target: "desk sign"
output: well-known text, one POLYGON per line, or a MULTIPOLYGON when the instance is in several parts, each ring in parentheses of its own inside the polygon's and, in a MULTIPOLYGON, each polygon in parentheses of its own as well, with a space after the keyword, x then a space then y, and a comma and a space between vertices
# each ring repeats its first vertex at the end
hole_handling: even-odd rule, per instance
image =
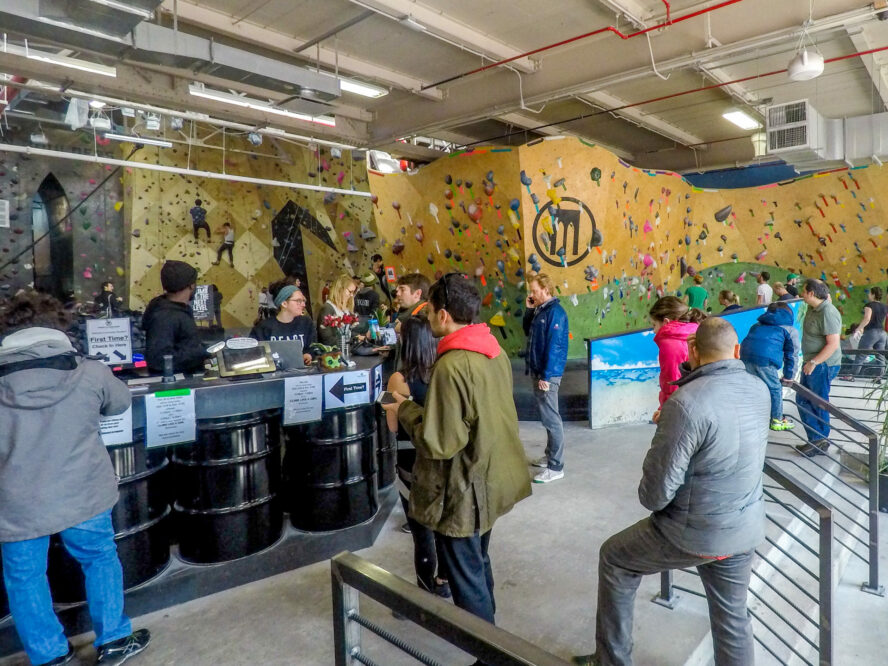
POLYGON ((145 396, 146 422, 146 442, 148 448, 195 441, 196 437, 196 418, 194 394, 190 389, 176 389, 167 391, 161 391, 145 396))
POLYGON ((126 411, 121 414, 103 417, 100 418, 100 434, 104 444, 108 446, 133 443, 132 413, 132 407, 128 407, 126 411))
POLYGON ((323 375, 311 375, 310 376, 288 377, 284 379, 283 424, 290 425, 322 420, 323 375))
POLYGON ((372 370, 372 377, 373 391, 371 397, 372 401, 376 401, 383 391, 383 385, 382 364, 378 364, 372 370))
POLYGON ((115 365, 123 364, 132 362, 132 348, 131 323, 129 318, 110 318, 106 319, 88 319, 86 324, 88 355, 101 356, 106 364, 115 365))
POLYGON ((325 374, 323 377, 324 381, 324 409, 333 409, 362 404, 366 404, 371 402, 370 394, 371 390, 369 370, 325 374))

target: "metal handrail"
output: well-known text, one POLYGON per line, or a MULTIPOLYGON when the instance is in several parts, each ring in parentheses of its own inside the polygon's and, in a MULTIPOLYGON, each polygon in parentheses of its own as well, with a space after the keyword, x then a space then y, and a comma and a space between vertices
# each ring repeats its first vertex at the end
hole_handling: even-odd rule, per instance
MULTIPOLYGON (((832 617, 833 613, 833 528, 832 507, 812 489, 766 460, 762 472, 816 513, 819 543, 818 560, 818 573, 815 577, 818 584, 818 594, 816 598, 757 549, 756 554, 771 567, 781 574, 808 598, 817 603, 819 640, 816 644, 799 631, 795 632, 803 641, 817 649, 821 666, 828 666, 833 663, 832 617)), ((674 591, 679 590, 702 597, 700 592, 673 583, 674 571, 661 572, 660 593, 653 601, 669 608, 675 608, 677 597, 674 591)), ((750 614, 771 635, 797 657, 804 661, 803 657, 777 629, 768 625, 758 613, 750 609, 750 614)), ((760 594, 750 588, 750 595, 755 598, 766 608, 777 615, 787 626, 793 626, 760 594)), ((773 585, 769 585, 775 594, 812 624, 813 620, 805 614, 779 590, 773 585)), ((778 656, 761 637, 755 636, 760 645, 780 661, 778 656)), ((767 579, 753 569, 753 575, 767 585, 767 579)), ((786 552, 771 541, 773 546, 788 556, 786 552)), ((803 522, 812 527, 808 521, 803 522)))
POLYGON ((567 662, 529 642, 481 619, 455 606, 364 559, 349 552, 343 552, 331 559, 335 656, 335 666, 351 666, 354 662, 373 664, 373 660, 361 653, 361 626, 426 664, 436 663, 387 630, 382 629, 359 614, 359 595, 363 594, 483 662, 505 666, 565 666, 567 662))
POLYGON ((795 381, 784 381, 784 385, 795 391, 796 395, 804 397, 808 402, 828 412, 831 418, 836 418, 867 441, 867 456, 868 478, 866 479, 868 488, 868 561, 869 577, 862 590, 881 595, 883 589, 879 583, 879 542, 878 537, 879 529, 879 481, 878 477, 879 461, 879 436, 873 429, 795 381))

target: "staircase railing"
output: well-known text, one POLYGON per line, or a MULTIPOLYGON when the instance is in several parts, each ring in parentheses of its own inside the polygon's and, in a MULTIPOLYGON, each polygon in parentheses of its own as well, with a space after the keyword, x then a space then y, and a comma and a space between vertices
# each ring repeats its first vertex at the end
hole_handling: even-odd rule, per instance
MULTIPOLYGON (((766 542, 756 550, 749 592, 748 608, 752 618, 755 641, 781 664, 798 663, 826 666, 833 663, 832 615, 834 580, 832 543, 834 535, 833 510, 817 493, 767 460, 764 467, 765 481, 763 491, 767 504, 766 514, 768 523, 766 542)), ((683 569, 661 573, 661 592, 653 601, 670 608, 676 607, 678 590, 697 596, 705 596, 699 584, 689 587, 699 577, 696 571, 683 569), (683 585, 674 583, 675 576, 681 576, 683 585)))
POLYGON ((373 666, 378 663, 367 652, 362 640, 362 629, 366 630, 428 666, 439 666, 440 662, 425 654, 403 637, 361 614, 359 600, 361 593, 402 617, 413 622, 482 662, 505 666, 566 666, 566 662, 552 654, 443 600, 351 553, 344 552, 331 559, 335 656, 335 666, 351 666, 357 663, 373 666))

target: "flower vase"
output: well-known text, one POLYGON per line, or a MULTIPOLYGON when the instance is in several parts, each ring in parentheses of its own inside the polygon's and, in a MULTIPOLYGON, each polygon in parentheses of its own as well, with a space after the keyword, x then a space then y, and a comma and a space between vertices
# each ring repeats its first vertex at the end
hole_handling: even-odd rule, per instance
POLYGON ((350 361, 350 357, 349 344, 351 336, 351 332, 347 329, 340 329, 340 348, 342 360, 346 362, 350 361))

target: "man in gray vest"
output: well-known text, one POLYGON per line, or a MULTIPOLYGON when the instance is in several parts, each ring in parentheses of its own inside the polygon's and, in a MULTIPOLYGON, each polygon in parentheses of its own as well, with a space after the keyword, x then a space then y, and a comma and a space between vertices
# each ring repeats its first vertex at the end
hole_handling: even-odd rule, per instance
POLYGON ((595 654, 575 658, 573 663, 608 666, 631 666, 634 598, 642 576, 673 569, 697 567, 708 600, 716 665, 749 666, 754 662, 753 634, 746 604, 754 550, 764 539, 765 512, 762 491, 762 472, 767 441, 770 404, 769 391, 763 381, 746 372, 739 358, 738 338, 732 326, 722 318, 708 318, 688 340, 690 373, 678 380, 679 389, 664 404, 652 444, 645 459, 638 492, 641 503, 653 514, 610 538, 600 548, 595 654))

